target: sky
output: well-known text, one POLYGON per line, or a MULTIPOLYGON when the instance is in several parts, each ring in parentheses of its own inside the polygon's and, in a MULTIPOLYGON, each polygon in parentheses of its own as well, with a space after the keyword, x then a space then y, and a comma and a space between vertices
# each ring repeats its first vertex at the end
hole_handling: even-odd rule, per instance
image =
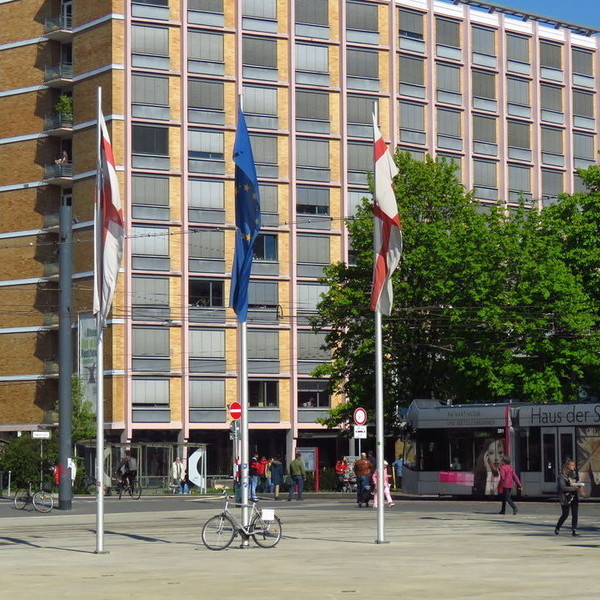
POLYGON ((578 24, 586 25, 596 29, 600 30, 600 0, 492 0, 497 4, 521 10, 555 18, 578 24))

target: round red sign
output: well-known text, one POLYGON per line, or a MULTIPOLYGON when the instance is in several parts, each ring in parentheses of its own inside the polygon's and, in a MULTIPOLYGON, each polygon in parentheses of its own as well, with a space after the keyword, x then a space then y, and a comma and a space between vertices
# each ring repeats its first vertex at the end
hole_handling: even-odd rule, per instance
POLYGON ((354 412, 354 421, 355 425, 365 425, 367 421, 367 413, 365 409, 363 408, 356 408, 354 412))
POLYGON ((232 402, 229 407, 229 409, 230 415, 233 420, 237 420, 241 417, 242 411, 241 404, 238 402, 232 402))

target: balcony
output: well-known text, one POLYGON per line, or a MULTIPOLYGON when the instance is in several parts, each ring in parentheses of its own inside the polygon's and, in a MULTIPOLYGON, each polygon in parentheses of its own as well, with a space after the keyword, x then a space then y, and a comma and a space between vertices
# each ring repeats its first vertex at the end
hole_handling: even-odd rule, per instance
POLYGON ((54 163, 56 164, 45 165, 44 170, 44 180, 51 184, 58 185, 62 187, 71 187, 72 185, 73 168, 71 163, 54 163))
POLYGON ((71 40, 73 35, 72 28, 72 17, 69 15, 59 15, 61 16, 46 19, 44 30, 44 34, 48 39, 61 42, 67 42, 71 40))
POLYGON ((50 87, 57 88, 63 88, 72 86, 73 82, 73 65, 70 63, 63 63, 53 66, 46 66, 44 73, 44 83, 50 87))
POLYGON ((68 115, 57 113, 58 114, 46 115, 44 118, 44 131, 50 135, 60 137, 64 137, 72 135, 73 129, 73 115, 68 115))

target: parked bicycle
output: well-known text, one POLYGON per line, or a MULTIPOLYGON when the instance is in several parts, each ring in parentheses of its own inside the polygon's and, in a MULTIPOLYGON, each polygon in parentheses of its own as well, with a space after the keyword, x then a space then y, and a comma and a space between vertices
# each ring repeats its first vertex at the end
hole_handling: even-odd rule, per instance
POLYGON ((128 494, 131 498, 136 500, 140 498, 142 493, 142 489, 136 476, 132 483, 128 477, 121 477, 117 476, 115 479, 115 484, 114 488, 120 500, 123 494, 128 494))
POLYGON ((27 488, 18 489, 15 494, 14 501, 14 507, 19 510, 24 510, 28 505, 32 505, 38 512, 47 513, 51 511, 54 505, 52 494, 41 489, 32 493, 32 485, 30 481, 27 488))
POLYGON ((278 543, 282 536, 282 522, 274 513, 274 509, 258 508, 255 501, 251 501, 251 505, 236 504, 236 506, 250 508, 249 523, 248 527, 244 527, 237 519, 229 509, 230 500, 235 497, 224 493, 225 505, 221 513, 210 518, 203 527, 201 536, 204 544, 208 549, 217 551, 225 549, 230 545, 236 536, 240 536, 243 542, 251 537, 257 545, 264 548, 272 548, 278 543))

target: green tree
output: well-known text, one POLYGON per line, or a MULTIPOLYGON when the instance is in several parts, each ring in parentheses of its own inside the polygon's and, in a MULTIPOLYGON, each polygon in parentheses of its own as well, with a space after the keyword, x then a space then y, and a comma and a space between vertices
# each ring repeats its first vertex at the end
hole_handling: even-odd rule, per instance
MULTIPOLYGON (((597 344, 589 334, 595 323, 591 303, 579 281, 562 259, 560 248, 540 234, 540 215, 524 208, 507 214, 497 209, 484 214, 456 178, 455 165, 430 159, 416 161, 404 152, 394 156, 400 172, 393 182, 403 225, 403 256, 394 278, 394 308, 390 318, 383 317, 384 379, 386 422, 392 423, 395 404, 405 404, 415 397, 434 397, 467 401, 519 398, 534 401, 559 401, 575 393, 582 374, 582 365, 596 368, 597 344)), ((356 264, 335 264, 326 269, 324 281, 329 287, 320 304, 314 327, 326 331, 326 343, 332 351, 333 362, 320 367, 315 374, 330 377, 331 391, 344 391, 349 401, 333 410, 325 423, 332 426, 348 421, 356 405, 373 406, 374 392, 374 317, 368 309, 373 260, 371 203, 366 200, 354 219, 347 223, 356 264)))

